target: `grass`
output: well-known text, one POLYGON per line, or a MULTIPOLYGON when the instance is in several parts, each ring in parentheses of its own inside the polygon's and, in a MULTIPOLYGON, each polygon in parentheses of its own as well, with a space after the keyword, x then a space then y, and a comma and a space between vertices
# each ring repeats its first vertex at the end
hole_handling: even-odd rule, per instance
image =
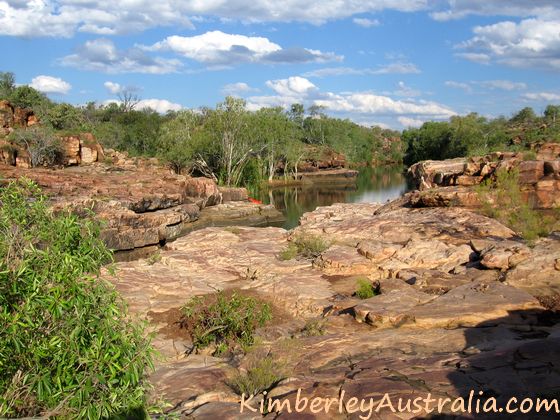
POLYGON ((146 259, 146 263, 149 265, 153 265, 161 261, 162 257, 161 253, 158 249, 157 251, 153 253, 149 256, 146 259))
POLYGON ((555 218, 550 216, 546 216, 534 209, 532 205, 523 199, 523 195, 519 185, 519 174, 518 170, 512 170, 508 171, 503 169, 497 172, 495 182, 488 180, 476 188, 477 194, 482 206, 482 211, 486 216, 494 218, 511 228, 531 245, 540 237, 547 236, 553 229, 556 222, 555 218))
POLYGON ((316 319, 312 319, 307 321, 305 325, 300 332, 302 337, 310 337, 321 336, 326 333, 326 321, 320 317, 316 319))
POLYGON ((212 355, 219 356, 228 352, 232 352, 237 348, 247 348, 254 344, 254 333, 257 328, 264 326, 266 322, 272 319, 272 311, 269 304, 260 302, 254 298, 242 295, 236 292, 226 295, 222 290, 215 294, 202 296, 196 296, 190 299, 181 310, 182 316, 179 325, 187 330, 192 339, 194 349, 197 350, 211 346, 215 347, 212 355))
POLYGON ((228 385, 239 395, 245 394, 246 396, 257 395, 272 388, 277 383, 284 378, 283 371, 283 366, 270 355, 262 357, 253 357, 248 364, 247 369, 243 372, 238 372, 230 381, 228 385))
POLYGON ((280 260, 290 260, 297 257, 310 258, 316 258, 324 251, 329 248, 330 244, 318 235, 311 235, 297 234, 288 245, 280 254, 280 260))
POLYGON ((377 289, 374 286, 370 280, 364 277, 357 279, 356 283, 356 287, 355 296, 361 299, 368 299, 377 295, 378 293, 377 289))

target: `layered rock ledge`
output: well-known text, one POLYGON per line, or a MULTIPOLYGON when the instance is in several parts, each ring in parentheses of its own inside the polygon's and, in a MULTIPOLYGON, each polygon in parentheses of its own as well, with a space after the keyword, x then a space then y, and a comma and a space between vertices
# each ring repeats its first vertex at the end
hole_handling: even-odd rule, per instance
POLYGON ((247 202, 247 190, 220 188, 210 179, 176 175, 155 163, 145 159, 140 164, 125 160, 111 165, 98 164, 53 170, 44 168, 27 169, 0 165, 0 173, 5 183, 22 176, 34 180, 50 198, 55 211, 69 210, 78 214, 94 213, 95 217, 103 221, 102 237, 109 247, 117 252, 116 259, 135 258, 153 252, 166 243, 197 227, 236 223, 256 225, 282 220, 282 215, 272 206, 247 202))
MULTIPOLYGON (((383 206, 372 204, 342 204, 319 208, 303 216, 300 226, 291 232, 278 228, 227 227, 201 229, 168 244, 159 261, 141 260, 117 264, 117 277, 109 278, 130 304, 133 313, 149 319, 157 334, 155 343, 165 356, 151 377, 155 394, 170 401, 170 411, 182 418, 259 418, 260 413, 240 415, 240 399, 227 384, 234 374, 247 368, 251 353, 240 359, 215 358, 206 354, 187 354, 191 346, 188 336, 174 325, 180 307, 193 296, 235 289, 271 303, 283 316, 259 331, 259 347, 287 367, 282 380, 269 388, 269 396, 294 400, 298 389, 307 397, 339 398, 343 390, 348 397, 380 399, 387 392, 393 400, 420 397, 468 397, 469 390, 481 391, 503 402, 507 397, 557 396, 560 389, 560 330, 557 317, 560 276, 560 238, 554 235, 538 241, 532 249, 524 245, 514 232, 492 219, 458 208, 403 208, 394 203, 383 206), (278 256, 292 239, 318 236, 331 246, 314 259, 283 260, 278 256), (377 286, 381 294, 361 301, 354 294, 357 278, 366 278, 377 286), (324 331, 317 335, 304 333, 310 321, 323 323, 324 331)), ((427 413, 417 415, 383 410, 370 418, 423 418, 427 413)), ((304 418, 357 418, 361 413, 312 414, 307 412, 304 418)), ((296 418, 284 408, 265 417, 296 418)), ((462 418, 475 417, 467 412, 462 418)))

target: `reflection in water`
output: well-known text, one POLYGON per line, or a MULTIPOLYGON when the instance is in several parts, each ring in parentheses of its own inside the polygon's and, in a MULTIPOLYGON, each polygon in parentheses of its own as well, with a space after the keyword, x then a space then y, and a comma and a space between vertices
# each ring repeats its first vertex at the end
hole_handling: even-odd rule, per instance
POLYGON ((386 167, 382 168, 362 168, 356 180, 339 179, 321 183, 275 188, 262 192, 260 199, 266 203, 271 203, 286 216, 286 220, 281 226, 287 229, 297 226, 300 217, 303 213, 311 211, 320 206, 326 206, 336 203, 365 202, 373 202, 382 203, 399 197, 408 190, 402 167, 386 167))

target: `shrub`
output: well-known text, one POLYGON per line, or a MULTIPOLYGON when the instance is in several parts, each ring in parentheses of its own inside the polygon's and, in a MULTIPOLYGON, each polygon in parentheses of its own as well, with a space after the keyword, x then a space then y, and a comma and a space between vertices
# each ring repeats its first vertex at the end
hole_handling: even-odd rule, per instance
POLYGON ((244 373, 240 372, 231 379, 229 386, 239 395, 246 394, 246 396, 255 395, 267 390, 283 379, 281 364, 273 359, 269 354, 263 357, 253 357, 250 361, 246 370, 244 373))
POLYGON ((133 410, 143 410, 146 385, 143 378, 146 366, 151 366, 152 352, 142 326, 128 317, 125 304, 110 284, 96 277, 103 263, 110 261, 111 255, 99 237, 99 226, 93 221, 66 214, 55 215, 49 211, 44 197, 37 186, 27 179, 11 182, 0 193, 0 417, 38 416, 72 418, 93 418, 106 417, 133 410))
POLYGON ((508 171, 503 169, 497 172, 495 182, 488 180, 476 188, 479 199, 482 205, 482 211, 486 216, 495 218, 509 227, 516 232, 531 244, 535 240, 539 237, 548 235, 552 229, 554 224, 554 219, 550 217, 545 216, 532 208, 531 204, 524 200, 519 184, 519 173, 516 169, 508 171))
POLYGON ((197 296, 190 299, 182 309, 183 315, 180 322, 181 328, 186 328, 192 338, 194 350, 198 350, 213 345, 217 347, 212 354, 221 355, 227 351, 231 351, 238 345, 245 347, 251 346, 254 342, 254 333, 257 328, 262 326, 273 317, 269 304, 259 302, 254 298, 241 295, 235 292, 228 296, 221 291, 213 295, 197 296))
POLYGON ((369 279, 365 278, 359 278, 356 283, 356 288, 355 295, 360 299, 367 299, 372 297, 378 294, 378 292, 369 279))
POLYGON ((312 319, 306 322, 306 323, 300 332, 302 336, 306 337, 321 336, 325 334, 326 330, 325 326, 326 322, 324 319, 318 318, 320 319, 312 319))
POLYGON ((51 166, 60 162, 63 155, 63 149, 59 139, 54 135, 52 131, 46 128, 37 126, 34 126, 29 128, 16 130, 10 135, 10 140, 23 148, 29 155, 32 167, 36 167, 42 165, 51 166))
POLYGON ((295 237, 281 253, 279 257, 283 260, 287 260, 295 258, 297 255, 305 258, 316 258, 331 245, 319 236, 299 234, 295 236, 295 237))

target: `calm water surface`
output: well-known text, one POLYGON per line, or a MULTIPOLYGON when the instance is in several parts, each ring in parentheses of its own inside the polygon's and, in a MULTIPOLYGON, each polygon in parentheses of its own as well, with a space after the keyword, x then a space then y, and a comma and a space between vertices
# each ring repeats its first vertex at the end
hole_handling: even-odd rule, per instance
POLYGON ((402 167, 386 167, 384 168, 362 168, 356 180, 336 182, 321 183, 298 186, 293 186, 274 188, 261 192, 259 199, 268 204, 271 203, 286 216, 286 220, 281 226, 287 229, 297 226, 299 219, 303 213, 311 211, 320 206, 326 206, 336 203, 350 203, 371 202, 382 203, 399 197, 409 190, 402 167))

